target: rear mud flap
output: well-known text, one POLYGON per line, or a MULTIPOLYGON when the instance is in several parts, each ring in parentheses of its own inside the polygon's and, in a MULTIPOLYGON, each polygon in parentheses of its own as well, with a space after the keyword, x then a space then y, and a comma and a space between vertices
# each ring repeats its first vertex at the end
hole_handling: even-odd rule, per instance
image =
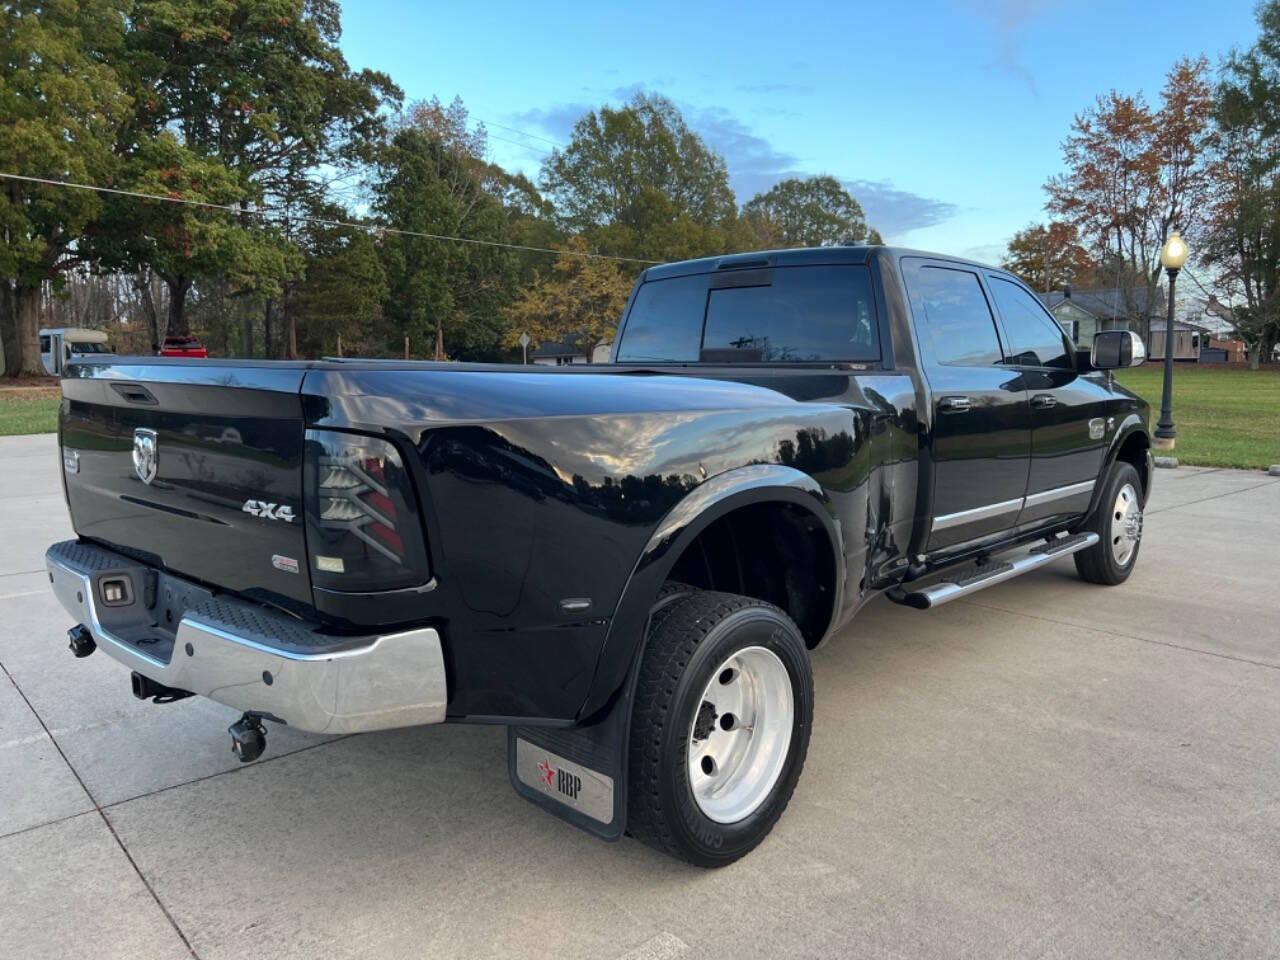
MULTIPOLYGON (((622 835, 626 824, 626 788, 627 724, 629 710, 616 704, 602 720, 590 726, 564 728, 508 727, 508 759, 510 780, 517 793, 549 812, 603 839, 614 841, 622 835)), ((629 703, 628 698, 618 698, 621 704, 629 703)))

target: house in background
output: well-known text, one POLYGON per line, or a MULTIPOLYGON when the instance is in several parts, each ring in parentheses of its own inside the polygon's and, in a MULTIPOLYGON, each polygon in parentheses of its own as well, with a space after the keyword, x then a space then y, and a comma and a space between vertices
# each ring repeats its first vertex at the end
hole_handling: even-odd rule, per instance
POLYGON ((1202 348, 1201 358, 1202 362, 1218 362, 1242 364, 1248 361, 1246 343, 1238 337, 1222 339, 1210 335, 1207 348, 1202 348), (1220 352, 1221 360, 1217 356, 1220 352))
MULTIPOLYGON (((1147 292, 1145 288, 1132 291, 1136 306, 1132 311, 1126 306, 1124 291, 1118 288, 1074 291, 1068 286, 1062 290, 1038 295, 1079 349, 1090 349, 1096 333, 1107 330, 1131 330, 1142 332, 1145 327, 1143 319, 1147 312, 1147 292)), ((1163 297, 1158 290, 1151 313, 1157 313, 1163 309, 1163 297)))
POLYGON ((1190 296, 1186 298, 1178 297, 1183 321, 1204 329, 1205 333, 1201 338, 1200 362, 1241 364, 1247 362, 1247 347, 1236 331, 1234 312, 1230 306, 1213 297, 1190 296))
MULTIPOLYGON (((1135 309, 1127 309, 1123 289, 1072 290, 1069 286, 1060 291, 1037 294, 1079 349, 1090 350, 1095 333, 1107 330, 1131 330, 1143 335, 1147 329, 1145 318, 1148 291, 1144 288, 1133 291, 1135 309)), ((1235 332, 1234 316, 1230 307, 1215 298, 1187 295, 1180 291, 1175 300, 1174 359, 1208 363, 1243 363, 1247 361, 1246 345, 1235 332)), ((1159 361, 1165 355, 1166 303, 1164 287, 1157 287, 1151 303, 1149 335, 1145 344, 1149 360, 1159 361)))
POLYGON ((541 344, 529 354, 531 364, 556 366, 588 363, 589 359, 579 346, 564 342, 550 342, 541 344))
POLYGON ((592 357, 588 357, 583 347, 574 340, 567 339, 562 341, 543 343, 529 353, 529 357, 531 364, 556 366, 591 363, 608 363, 613 344, 602 344, 594 348, 592 357))
MULTIPOLYGON (((1174 324, 1173 359, 1197 361, 1201 359, 1202 348, 1209 346, 1209 332, 1200 326, 1175 319, 1174 324)), ((1153 319, 1151 323, 1150 339, 1146 346, 1148 358, 1158 360, 1164 358, 1167 321, 1153 319)), ((1215 355, 1212 359, 1217 362, 1224 362, 1215 355)))

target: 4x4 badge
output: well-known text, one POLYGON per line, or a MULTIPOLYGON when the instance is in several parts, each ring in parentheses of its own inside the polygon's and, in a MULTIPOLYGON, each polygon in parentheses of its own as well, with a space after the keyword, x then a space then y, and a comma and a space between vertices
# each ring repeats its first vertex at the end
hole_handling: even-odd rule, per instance
POLYGON ((279 520, 292 523, 294 519, 294 514, 290 505, 281 505, 274 503, 250 499, 243 504, 242 511, 257 517, 269 520, 279 520))
POLYGON ((145 428, 138 428, 134 431, 132 459, 135 471, 144 484, 150 485, 157 475, 158 465, 158 451, 156 431, 145 428))

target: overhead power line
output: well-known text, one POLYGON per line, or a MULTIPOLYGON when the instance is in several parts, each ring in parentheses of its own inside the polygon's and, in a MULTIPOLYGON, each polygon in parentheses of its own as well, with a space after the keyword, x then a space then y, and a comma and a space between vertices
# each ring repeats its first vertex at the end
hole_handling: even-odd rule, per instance
POLYGON ((520 129, 490 121, 478 120, 487 127, 496 127, 503 130, 543 142, 557 148, 563 149, 563 145, 555 140, 528 132, 520 129))
POLYGON ((231 204, 223 204, 103 186, 30 176, 0 171, 0 178, 63 188, 116 195, 222 211, 238 215, 245 214, 262 217, 274 214, 295 221, 331 227, 341 227, 373 233, 412 237, 440 241, 584 258, 657 265, 661 261, 508 243, 401 229, 394 227, 298 215, 272 207, 259 207, 247 209, 231 204))
POLYGON ((543 157, 549 157, 552 151, 537 145, 500 136, 491 133, 487 133, 487 138, 491 140, 496 140, 517 146, 543 157))

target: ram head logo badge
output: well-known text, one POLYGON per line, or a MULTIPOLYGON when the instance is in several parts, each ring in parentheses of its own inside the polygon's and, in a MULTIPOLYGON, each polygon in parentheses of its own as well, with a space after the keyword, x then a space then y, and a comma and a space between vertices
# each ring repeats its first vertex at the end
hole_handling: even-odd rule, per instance
POLYGON ((157 436, 156 431, 138 427, 134 432, 133 449, 132 458, 136 475, 146 484, 150 485, 156 476, 158 468, 158 459, 157 436))

